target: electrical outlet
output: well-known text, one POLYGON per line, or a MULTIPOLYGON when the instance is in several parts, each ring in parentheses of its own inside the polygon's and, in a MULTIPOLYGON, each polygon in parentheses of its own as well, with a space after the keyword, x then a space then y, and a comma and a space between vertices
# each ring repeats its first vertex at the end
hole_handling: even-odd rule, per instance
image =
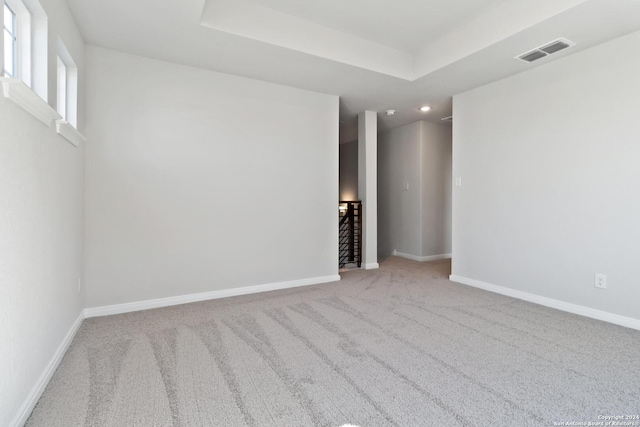
POLYGON ((606 275, 597 273, 595 275, 594 284, 596 288, 605 289, 607 289, 607 279, 606 275))

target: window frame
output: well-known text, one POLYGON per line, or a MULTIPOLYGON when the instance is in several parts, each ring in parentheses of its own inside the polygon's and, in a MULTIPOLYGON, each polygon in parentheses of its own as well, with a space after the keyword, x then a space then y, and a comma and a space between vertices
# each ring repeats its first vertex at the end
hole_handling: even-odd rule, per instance
POLYGON ((62 40, 58 38, 56 61, 57 61, 56 74, 56 105, 58 113, 62 116, 64 121, 68 122, 72 127, 77 128, 78 85, 78 68, 73 58, 62 40))
MULTIPOLYGON (((1 76, 8 78, 13 78, 21 80, 35 93, 47 102, 48 98, 48 17, 39 0, 2 0, 4 14, 4 5, 13 12, 15 26, 13 34, 16 38, 13 44, 14 62, 13 74, 9 75, 4 73, 5 65, 2 66, 1 76)), ((2 39, 6 35, 3 21, 2 39)))
POLYGON ((38 0, 2 0, 2 6, 0 13, 3 17, 2 34, 2 47, 5 43, 4 18, 5 10, 10 10, 15 18, 12 22, 15 26, 14 31, 7 33, 15 35, 15 40, 13 54, 15 59, 12 77, 4 76, 4 48, 0 60, 0 81, 2 88, 2 97, 9 99, 48 126, 60 117, 56 111, 48 102, 49 57, 48 52, 48 17, 38 0))
MULTIPOLYGON (((15 17, 14 24, 15 25, 14 32, 15 39, 14 44, 14 74, 10 77, 22 80, 27 86, 33 89, 33 76, 32 69, 34 49, 32 35, 34 32, 34 11, 30 2, 23 0, 3 0, 3 2, 13 13, 15 17)), ((37 93, 41 96, 47 94, 37 93)), ((40 10, 35 10, 35 12, 40 12, 40 10)))
POLYGON ((57 100, 56 105, 57 112, 62 116, 62 120, 67 120, 67 95, 68 97, 67 88, 67 68, 65 63, 58 54, 56 57, 57 66, 56 67, 56 96, 57 100))
POLYGON ((7 52, 3 50, 3 58, 2 75, 6 77, 14 78, 19 74, 18 69, 19 64, 17 55, 18 51, 18 39, 17 35, 18 29, 17 15, 6 0, 2 0, 3 8, 3 29, 2 33, 3 47, 6 50, 7 44, 4 37, 10 37, 11 41, 10 45, 11 47, 11 57, 12 69, 8 71, 6 62, 7 52), (11 21, 12 31, 9 31, 5 24, 7 11, 11 15, 11 21))

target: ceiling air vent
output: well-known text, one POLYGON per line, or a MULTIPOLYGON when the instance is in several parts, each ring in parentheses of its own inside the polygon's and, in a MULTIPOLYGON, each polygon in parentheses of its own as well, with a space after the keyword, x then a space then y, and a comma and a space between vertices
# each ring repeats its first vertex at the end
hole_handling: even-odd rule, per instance
POLYGON ((559 39, 552 42, 551 43, 539 48, 542 51, 548 54, 552 54, 569 47, 573 44, 567 40, 559 39))
POLYGON ((524 62, 531 63, 538 60, 555 53, 570 47, 576 44, 566 39, 561 38, 548 43, 517 56, 515 58, 524 62))
POLYGON ((534 51, 526 53, 522 55, 518 56, 518 59, 530 63, 545 57, 549 55, 543 51, 535 50, 534 51))

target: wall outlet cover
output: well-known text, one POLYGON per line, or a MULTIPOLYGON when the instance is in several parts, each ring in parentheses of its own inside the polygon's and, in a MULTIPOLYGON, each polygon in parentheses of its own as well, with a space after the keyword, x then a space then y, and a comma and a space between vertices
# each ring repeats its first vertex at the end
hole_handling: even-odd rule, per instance
POLYGON ((603 289, 607 289, 607 280, 606 275, 598 273, 596 273, 594 277, 594 286, 597 288, 603 289))

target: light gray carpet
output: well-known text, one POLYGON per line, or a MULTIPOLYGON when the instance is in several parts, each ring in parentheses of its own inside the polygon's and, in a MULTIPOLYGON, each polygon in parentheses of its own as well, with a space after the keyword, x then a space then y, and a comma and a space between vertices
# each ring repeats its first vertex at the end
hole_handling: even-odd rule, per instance
POLYGON ((347 423, 363 426, 553 426, 554 422, 597 421, 599 415, 640 414, 640 332, 585 318, 449 282, 449 261, 421 263, 391 257, 376 270, 344 272, 342 282, 86 320, 27 424, 33 426, 337 426, 347 423))

